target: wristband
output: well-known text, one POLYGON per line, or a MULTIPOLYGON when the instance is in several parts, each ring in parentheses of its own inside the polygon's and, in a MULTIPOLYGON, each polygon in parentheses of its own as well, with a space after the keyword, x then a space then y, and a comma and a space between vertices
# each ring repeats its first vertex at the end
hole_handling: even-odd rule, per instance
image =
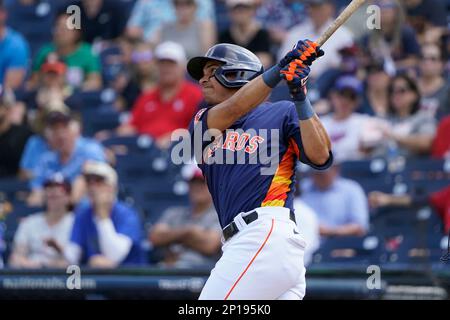
POLYGON ((294 102, 298 116, 300 121, 305 120, 307 120, 313 117, 315 113, 309 100, 310 99, 306 99, 303 101, 294 101, 294 102))
POLYGON ((272 88, 276 87, 279 82, 281 81, 280 72, 282 68, 280 66, 276 65, 274 66, 265 72, 263 73, 262 77, 265 84, 271 88, 272 88))

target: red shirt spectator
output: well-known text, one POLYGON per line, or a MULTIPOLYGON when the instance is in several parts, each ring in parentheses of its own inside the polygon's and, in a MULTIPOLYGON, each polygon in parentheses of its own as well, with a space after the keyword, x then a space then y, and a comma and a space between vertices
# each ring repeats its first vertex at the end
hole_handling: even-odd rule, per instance
POLYGON ((440 123, 438 127, 437 131, 432 147, 432 157, 437 158, 443 158, 450 153, 450 116, 446 116, 448 117, 443 118, 440 123))
POLYGON ((446 232, 450 232, 450 185, 442 190, 435 192, 431 194, 429 200, 432 205, 437 212, 441 217, 443 221, 444 227, 446 232))
POLYGON ((158 88, 147 93, 138 98, 133 108, 130 123, 140 134, 147 134, 155 138, 158 138, 179 128, 187 128, 202 99, 202 93, 198 86, 192 83, 185 81, 181 86, 179 91, 173 98, 168 101, 162 100, 160 89, 158 88))

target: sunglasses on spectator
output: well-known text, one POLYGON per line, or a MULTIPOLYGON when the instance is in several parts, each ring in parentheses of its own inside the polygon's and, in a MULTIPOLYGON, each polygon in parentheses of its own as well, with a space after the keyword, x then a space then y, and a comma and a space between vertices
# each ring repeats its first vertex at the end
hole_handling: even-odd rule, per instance
POLYGON ((393 94, 403 94, 409 92, 407 91, 411 91, 411 89, 407 87, 396 87, 398 88, 393 88, 392 93, 393 94))
POLYGON ((440 61, 440 57, 438 56, 422 56, 422 58, 421 59, 425 61, 429 60, 430 61, 435 62, 440 61))
POLYGON ((95 183, 95 184, 102 183, 105 181, 105 178, 101 176, 97 175, 87 174, 88 175, 84 175, 84 177, 86 181, 88 184, 95 183))

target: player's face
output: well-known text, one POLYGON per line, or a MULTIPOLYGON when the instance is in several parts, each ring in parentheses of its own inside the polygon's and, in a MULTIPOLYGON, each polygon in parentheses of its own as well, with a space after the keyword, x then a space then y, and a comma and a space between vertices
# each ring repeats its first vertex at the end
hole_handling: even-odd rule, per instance
POLYGON ((199 81, 205 101, 210 105, 215 105, 220 103, 226 100, 234 94, 238 89, 230 89, 225 87, 220 84, 214 76, 214 74, 217 69, 222 63, 215 61, 209 61, 205 66, 203 70, 204 75, 199 81))

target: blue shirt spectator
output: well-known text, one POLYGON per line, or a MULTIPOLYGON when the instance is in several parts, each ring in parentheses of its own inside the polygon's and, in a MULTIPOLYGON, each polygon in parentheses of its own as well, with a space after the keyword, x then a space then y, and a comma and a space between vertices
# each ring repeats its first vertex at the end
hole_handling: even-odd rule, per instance
POLYGON ((61 174, 72 182, 80 175, 84 163, 88 160, 106 161, 103 149, 99 143, 92 139, 81 137, 79 137, 75 143, 75 147, 71 156, 67 162, 62 163, 58 152, 54 151, 50 151, 46 152, 36 159, 35 162, 34 178, 31 182, 31 189, 41 189, 45 179, 55 173, 60 172, 61 174))
POLYGON ((55 17, 56 7, 55 0, 15 0, 5 5, 8 11, 7 25, 21 33, 26 38, 29 43, 32 57, 43 44, 51 41, 52 37, 51 33, 49 32, 52 28, 55 17))
POLYGON ((0 24, 0 85, 5 85, 10 88, 15 89, 21 85, 27 71, 29 59, 29 48, 27 43, 21 34, 9 28, 3 28, 0 24), (14 77, 15 79, 7 83, 7 77, 10 72, 18 72, 18 77, 14 77))
MULTIPOLYGON (((81 263, 86 264, 92 256, 101 254, 101 251, 98 236, 97 224, 95 214, 91 205, 85 204, 75 211, 75 220, 70 241, 81 248, 82 254, 81 263)), ((127 236, 132 242, 131 248, 127 256, 121 263, 121 265, 132 264, 138 264, 142 263, 142 253, 140 245, 142 238, 141 224, 137 214, 133 209, 118 201, 114 204, 110 218, 117 233, 127 236)))
POLYGON ((33 135, 28 139, 23 152, 20 162, 20 169, 30 172, 34 171, 37 164, 36 158, 37 159, 43 154, 49 151, 51 151, 48 144, 42 136, 38 135, 33 135))
POLYGON ((316 212, 319 219, 320 229, 321 236, 363 235, 367 230, 369 222, 368 205, 367 198, 362 188, 357 182, 340 177, 338 166, 335 166, 324 172, 313 171, 310 179, 306 179, 301 185, 302 193, 302 200, 316 212))
POLYGON ((129 264, 138 264, 142 262, 142 251, 141 247, 142 233, 142 225, 137 213, 129 207, 117 200, 117 189, 118 181, 117 174, 113 168, 106 163, 94 161, 88 161, 83 167, 83 175, 85 182, 89 201, 79 206, 76 212, 70 243, 65 250, 66 259, 71 263, 81 263, 98 268, 109 268, 129 264))
MULTIPOLYGON (((127 25, 127 29, 139 30, 143 32, 143 38, 150 42, 155 41, 156 32, 164 23, 171 22, 175 22, 176 18, 175 10, 171 0, 138 0, 133 8, 130 18, 127 25)), ((198 9, 196 13, 198 20, 202 21, 206 20, 215 21, 214 5, 212 0, 196 0, 198 9)))

